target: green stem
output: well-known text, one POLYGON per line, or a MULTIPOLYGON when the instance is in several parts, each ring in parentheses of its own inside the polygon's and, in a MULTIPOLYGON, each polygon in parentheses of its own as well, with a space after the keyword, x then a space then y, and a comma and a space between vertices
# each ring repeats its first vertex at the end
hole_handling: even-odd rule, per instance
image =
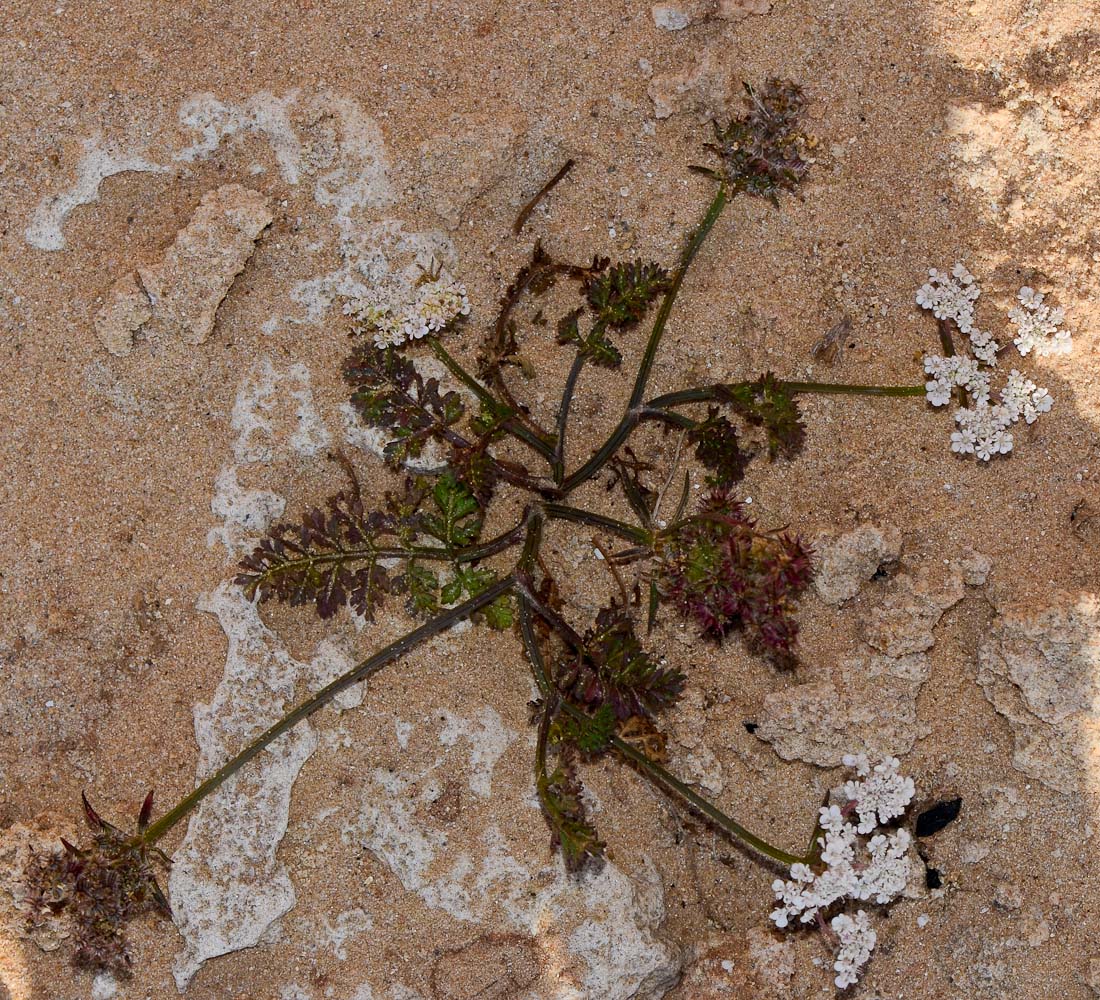
POLYGON ((795 394, 823 394, 860 395, 876 397, 916 397, 925 395, 926 391, 924 384, 916 385, 890 386, 788 381, 784 381, 779 384, 788 391, 795 394))
POLYGON ((525 597, 519 596, 519 618, 521 635, 536 683, 543 698, 550 694, 552 687, 541 650, 534 632, 531 605, 525 597))
POLYGON ((602 528, 614 534, 634 542, 644 544, 652 542, 652 533, 616 519, 581 509, 557 503, 545 503, 542 508, 548 518, 584 524, 591 527, 602 528))
POLYGON ((720 185, 698 227, 690 236, 671 284, 665 295, 651 331, 635 381, 626 412, 619 424, 607 440, 580 469, 564 479, 562 486, 567 493, 597 473, 615 453, 637 425, 641 415, 639 410, 668 320, 687 271, 706 238, 718 220, 729 198, 725 185, 720 185))
MULTIPOLYGON (((788 866, 798 863, 806 863, 807 857, 793 855, 778 848, 750 832, 674 776, 662 766, 616 735, 611 740, 611 746, 620 754, 641 768, 648 779, 682 800, 724 832, 748 845, 760 853, 780 863, 788 866)), ((580 714, 570 705, 563 703, 566 710, 574 714, 580 714)))
POLYGON ((502 419, 501 429, 529 446, 553 465, 555 458, 554 449, 548 442, 520 422, 515 411, 492 395, 486 388, 464 369, 461 365, 445 348, 437 337, 431 337, 428 342, 437 359, 485 405, 495 417, 502 419))
POLYGON ((565 471, 565 457, 566 435, 567 426, 572 400, 579 377, 587 359, 582 352, 578 351, 575 357, 567 377, 557 418, 557 440, 555 449, 554 476, 555 481, 560 485, 564 479, 565 471))
POLYGON ((286 714, 180 801, 177 805, 148 827, 140 836, 145 845, 153 845, 212 793, 280 736, 325 706, 344 690, 368 678, 421 643, 442 633, 515 587, 515 577, 511 573, 469 600, 445 612, 390 644, 336 679, 286 714))
MULTIPOLYGON (((924 385, 888 386, 813 382, 781 381, 778 386, 793 394, 824 394, 857 395, 880 397, 910 397, 923 396, 926 391, 924 385)), ((739 389, 746 388, 756 383, 747 381, 738 383, 718 384, 673 392, 656 397, 646 404, 646 410, 666 410, 670 407, 694 403, 719 401, 739 389)))
POLYGON ((634 408, 642 401, 668 319, 686 273, 706 238, 718 220, 728 200, 729 195, 724 184, 720 184, 700 224, 690 236, 671 284, 663 300, 644 352, 629 403, 629 408, 634 408))

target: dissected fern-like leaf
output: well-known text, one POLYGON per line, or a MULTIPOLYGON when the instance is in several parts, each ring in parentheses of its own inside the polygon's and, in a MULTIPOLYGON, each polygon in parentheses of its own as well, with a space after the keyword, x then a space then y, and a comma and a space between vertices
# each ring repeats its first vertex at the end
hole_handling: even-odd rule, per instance
POLYGON ((657 582, 663 596, 673 601, 685 616, 696 620, 705 634, 720 638, 735 630, 744 630, 750 644, 770 654, 779 665, 790 666, 795 662, 793 647, 798 628, 793 616, 798 597, 809 583, 812 573, 809 550, 798 538, 782 533, 759 533, 753 520, 746 514, 743 506, 721 490, 704 499, 699 512, 665 536, 657 582))
POLYGON ((480 612, 480 615, 488 626, 496 631, 506 631, 514 626, 515 618, 515 611, 512 597, 506 594, 499 597, 480 612))
POLYGON ((493 435, 491 431, 484 434, 481 441, 467 447, 457 445, 452 448, 449 468, 457 480, 467 488, 482 508, 487 507, 499 480, 500 466, 490 458, 485 449, 493 435))
POLYGON ((555 679, 560 691, 573 701, 589 709, 609 706, 617 719, 624 720, 634 715, 653 716, 677 702, 686 677, 679 671, 661 666, 642 649, 629 616, 621 609, 604 608, 598 613, 595 627, 584 635, 582 650, 576 651, 560 668, 555 679))
POLYGON ((581 334, 579 326, 579 318, 584 310, 576 309, 568 314, 559 321, 557 329, 557 339, 560 344, 575 344, 580 355, 597 366, 611 369, 620 366, 622 359, 621 351, 608 339, 606 332, 607 323, 598 319, 587 334, 581 334))
POLYGON ((592 757, 606 752, 610 745, 611 738, 616 734, 617 720, 611 705, 603 704, 596 711, 581 718, 563 712, 555 720, 551 735, 554 741, 560 743, 570 742, 584 757, 592 757))
POLYGON ((437 574, 418 561, 410 560, 399 582, 406 594, 406 606, 412 614, 427 615, 438 613, 441 607, 440 582, 437 574))
POLYGON ((772 373, 768 372, 752 383, 729 387, 720 387, 719 399, 750 424, 764 428, 767 434, 769 457, 773 459, 779 455, 789 458, 795 457, 804 445, 805 429, 795 398, 772 373))
POLYGON ((583 801, 583 790, 571 761, 565 758, 552 773, 538 775, 537 792, 544 816, 550 828, 553 845, 560 850, 567 869, 574 872, 579 870, 586 861, 603 856, 605 845, 600 839, 594 826, 589 822, 583 801))
POLYGON ((688 440, 696 445, 695 457, 711 471, 706 482, 712 487, 728 488, 742 479, 751 456, 740 449, 736 430, 732 423, 715 408, 711 408, 706 418, 689 432, 688 440))
POLYGON ((452 550, 472 544, 479 536, 482 525, 479 502, 468 485, 458 480, 449 470, 437 479, 431 493, 431 498, 436 511, 422 511, 419 523, 420 530, 441 542, 447 549, 452 550))
POLYGON ((358 493, 341 492, 327 500, 326 507, 307 510, 298 526, 284 523, 274 526, 251 553, 242 560, 236 581, 248 597, 263 600, 274 597, 293 605, 314 603, 321 618, 331 618, 348 601, 363 616, 371 618, 393 585, 389 573, 379 562, 379 552, 385 540, 398 534, 398 519, 391 514, 365 510, 358 493))
POLYGON ((464 416, 465 407, 457 392, 441 393, 439 379, 424 378, 409 359, 393 347, 380 348, 372 344, 362 343, 345 363, 343 371, 345 379, 353 388, 352 405, 367 424, 385 430, 391 439, 385 448, 385 459, 396 468, 409 459, 420 456, 426 443, 433 438, 447 439, 449 430, 464 416))
POLYGON ((637 324, 644 316, 653 301, 670 287, 671 281, 667 271, 655 263, 645 263, 639 259, 633 262, 619 263, 588 278, 585 282, 586 298, 600 325, 624 329, 637 324))

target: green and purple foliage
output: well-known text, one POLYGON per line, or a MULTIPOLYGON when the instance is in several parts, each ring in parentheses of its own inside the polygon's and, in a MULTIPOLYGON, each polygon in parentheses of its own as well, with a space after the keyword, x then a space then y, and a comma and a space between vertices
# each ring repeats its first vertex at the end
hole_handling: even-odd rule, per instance
POLYGON ((748 832, 664 768, 661 717, 676 702, 689 678, 643 647, 637 623, 645 618, 651 630, 663 602, 695 622, 702 635, 721 640, 736 632, 780 665, 794 664, 797 602, 812 576, 809 550, 795 535, 760 529, 731 492, 756 457, 792 460, 805 444, 796 396, 806 391, 921 396, 925 387, 865 387, 786 382, 769 373, 749 381, 686 389, 646 400, 649 376, 684 277, 726 205, 738 194, 776 198, 803 180, 802 93, 795 85, 773 80, 758 91, 747 87, 747 110, 715 133, 719 169, 700 168, 717 182, 712 199, 672 271, 643 260, 576 265, 552 256, 538 243, 506 292, 478 353, 478 379, 447 351, 439 336, 470 311, 464 287, 438 272, 426 276, 415 305, 375 310, 357 326, 357 344, 343 367, 352 405, 365 423, 385 434, 385 463, 399 472, 436 455, 439 467, 408 478, 370 507, 349 467, 352 486, 269 531, 240 565, 237 582, 252 599, 312 606, 326 620, 346 607, 371 620, 392 596, 422 622, 295 707, 152 824, 152 796, 145 801, 135 834, 126 836, 85 805, 94 845, 38 858, 28 874, 30 918, 65 911, 74 919, 77 962, 124 971, 130 966, 123 925, 141 912, 169 910, 152 873, 157 841, 264 748, 346 689, 377 674, 417 645, 470 618, 519 636, 540 693, 530 712, 537 731, 533 782, 555 846, 571 870, 602 854, 605 846, 585 814, 580 765, 602 755, 616 756, 727 834, 785 865, 813 858, 784 852, 748 832), (574 354, 552 427, 542 426, 508 381, 515 368, 539 385, 541 375, 523 353, 519 304, 558 285, 572 288, 577 297, 556 322, 557 342, 574 354), (605 559, 618 592, 589 623, 561 601, 558 583, 541 552, 544 529, 552 523, 626 544, 605 559), (622 417, 608 438, 571 472, 566 437, 572 402, 585 367, 621 368, 625 356, 639 357, 633 388, 622 417), (686 471, 679 509, 667 522, 657 515, 663 491, 647 480, 671 482, 678 469, 657 470, 654 457, 631 450, 630 437, 645 422, 689 442, 712 490, 696 512, 686 513, 691 471, 686 471), (603 473, 636 517, 633 523, 569 503, 579 488, 603 473), (427 348, 478 404, 421 373, 404 349, 427 348), (495 503, 512 512, 513 525, 487 539, 483 529, 495 503), (645 345, 630 344, 630 334, 656 309, 645 345), (745 447, 747 427, 763 433, 766 445, 745 447))

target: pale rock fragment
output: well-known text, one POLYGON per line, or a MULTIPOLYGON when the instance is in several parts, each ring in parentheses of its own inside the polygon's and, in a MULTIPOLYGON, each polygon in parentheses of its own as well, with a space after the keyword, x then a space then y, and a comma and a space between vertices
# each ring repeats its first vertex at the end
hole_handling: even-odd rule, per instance
POLYGON ((1052 935, 1051 925, 1038 908, 1033 908, 1026 918, 1024 927, 1025 941, 1032 948, 1040 947, 1048 943, 1052 935))
POLYGON ((833 683, 826 681, 808 683, 768 694, 765 698, 762 713, 755 734, 770 744, 779 756, 786 760, 798 759, 823 766, 839 762, 844 753, 848 753, 847 720, 840 694, 833 683))
POLYGON ((945 579, 936 570, 925 566, 915 574, 898 576, 896 586, 879 607, 871 610, 865 629, 865 638, 872 647, 890 657, 898 657, 931 649, 935 641, 933 631, 945 612, 961 600, 965 593, 962 568, 956 563, 950 563, 945 579))
POLYGON ((100 972, 93 977, 90 1000, 112 1000, 118 995, 118 984, 114 976, 108 972, 100 972))
POLYGON ((882 529, 873 525, 864 525, 843 533, 820 536, 813 541, 815 573, 813 582, 818 594, 827 604, 838 606, 855 597, 863 583, 867 582, 881 569, 897 562, 901 553, 901 535, 897 528, 889 527, 882 529))
POLYGON ((98 336, 110 352, 124 357, 131 351, 135 332, 142 330, 149 335, 175 335, 194 345, 205 342, 213 328, 217 309, 254 251, 255 243, 273 217, 266 196, 233 183, 205 194, 188 224, 178 234, 160 262, 139 268, 115 282, 94 321, 98 336))
POLYGON ((692 19, 690 7, 683 4, 669 3, 654 4, 651 8, 651 14, 656 27, 675 32, 690 26, 692 19))
POLYGON ((134 332, 152 317, 152 308, 148 296, 142 287, 136 272, 131 272, 121 278, 112 286, 106 303, 97 313, 94 320, 96 330, 102 342, 111 354, 122 356, 129 354, 133 344, 134 332))
POLYGON ((671 733, 673 740, 673 762, 680 773, 712 795, 720 794, 726 785, 722 765, 707 741, 708 727, 707 712, 702 694, 696 689, 687 689, 678 704, 671 733))
POLYGON ((1023 903, 1023 896, 1018 886, 1005 882, 999 882, 995 888, 994 893, 994 905, 1005 910, 1019 910, 1023 903))
POLYGON ((1009 721, 1014 740, 1013 763, 1016 769, 1063 793, 1079 791, 1084 773, 1094 774, 1100 761, 1100 595, 1087 594, 1039 609, 1012 607, 1002 608, 979 652, 978 682, 993 707, 1009 721))
POLYGON ((967 841, 962 844, 960 851, 960 860, 966 864, 978 864, 988 856, 991 849, 988 843, 981 841, 967 841))
MULTIPOLYGON (((895 578, 891 591, 868 615, 864 634, 870 648, 857 649, 842 659, 831 676, 766 695, 755 734, 770 744, 784 760, 801 760, 821 766, 839 766, 845 754, 860 751, 876 757, 904 755, 931 730, 917 716, 917 699, 931 672, 927 652, 935 641, 933 631, 945 612, 965 596, 966 580, 984 580, 989 572, 989 558, 970 552, 962 559, 923 567, 895 578)), ((824 544, 826 596, 836 601, 876 570, 880 556, 888 557, 898 549, 891 531, 852 533, 824 544)))
POLYGON ((723 20, 738 21, 752 15, 765 15, 770 13, 774 0, 719 0, 716 17, 723 20))
POLYGON ((992 561, 988 556, 973 550, 968 550, 957 562, 963 573, 963 582, 968 586, 981 586, 986 583, 992 568, 992 561))
POLYGON ((804 761, 827 767, 838 766, 846 753, 863 752, 876 757, 902 755, 911 750, 917 739, 927 734, 927 727, 917 718, 916 699, 929 674, 929 661, 923 653, 896 658, 867 654, 843 660, 837 683, 825 681, 805 684, 766 695, 756 735, 768 742, 783 759, 804 761))
POLYGON ((657 119, 667 119, 674 114, 701 111, 711 116, 720 116, 726 112, 730 93, 730 80, 726 64, 709 48, 705 48, 698 57, 694 64, 683 70, 654 77, 648 85, 647 92, 654 106, 654 114, 657 119))
POLYGON ((982 800, 988 805, 989 815, 995 827, 1003 834, 1011 833, 1016 823, 1027 818, 1029 813, 1027 805, 1021 798, 1019 790, 1012 786, 990 784, 981 789, 982 800))

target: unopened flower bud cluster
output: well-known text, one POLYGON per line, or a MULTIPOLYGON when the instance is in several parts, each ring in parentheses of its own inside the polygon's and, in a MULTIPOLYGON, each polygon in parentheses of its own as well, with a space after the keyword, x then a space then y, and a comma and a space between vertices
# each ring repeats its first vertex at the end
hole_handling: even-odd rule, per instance
MULTIPOLYGON (((772 886, 779 904, 770 916, 778 928, 790 927, 796 916, 799 923, 824 925, 826 911, 852 900, 887 905, 903 891, 909 879, 911 835, 904 829, 888 831, 878 829, 903 815, 915 793, 913 779, 900 775, 898 759, 889 757, 872 768, 865 754, 845 756, 844 762, 857 776, 834 791, 833 798, 843 803, 821 807, 819 824, 822 834, 817 843, 823 868, 819 871, 799 862, 791 867, 789 880, 777 879, 772 886)), ((842 989, 856 982, 878 939, 863 909, 853 915, 838 912, 828 924, 840 946, 834 958, 835 984, 842 989)))
POLYGON ((352 302, 345 307, 345 312, 351 314, 372 333, 375 345, 382 348, 401 345, 444 329, 461 316, 470 314, 470 307, 465 287, 442 271, 437 277, 417 284, 415 301, 402 307, 352 302))
MULTIPOLYGON (((933 406, 948 406, 956 389, 964 390, 970 405, 955 410, 956 429, 950 437, 953 452, 975 456, 982 461, 989 461, 995 455, 1011 452, 1014 442, 1010 427, 1021 419, 1030 424, 1053 406, 1050 394, 1013 368, 998 402, 993 402, 989 368, 995 367, 999 347, 991 335, 976 328, 974 306, 981 292, 973 276, 962 263, 956 263, 950 275, 931 268, 928 282, 917 291, 916 302, 940 319, 950 320, 969 338, 972 357, 928 355, 924 360, 926 397, 933 406)), ((1042 294, 1024 286, 1018 296, 1021 304, 1008 314, 1019 330, 1014 342, 1022 356, 1033 350, 1041 356, 1069 351, 1071 334, 1060 329, 1065 314, 1044 304, 1042 294)))

